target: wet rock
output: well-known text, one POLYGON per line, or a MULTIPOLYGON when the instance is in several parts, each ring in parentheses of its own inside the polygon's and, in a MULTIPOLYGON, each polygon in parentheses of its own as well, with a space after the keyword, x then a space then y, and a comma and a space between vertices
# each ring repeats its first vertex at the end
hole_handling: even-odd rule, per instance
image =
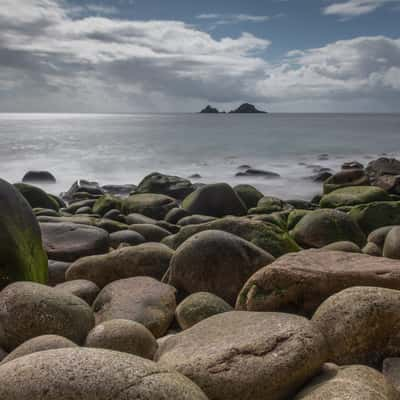
POLYGON ((54 210, 58 211, 60 207, 56 200, 49 195, 41 189, 35 186, 24 183, 18 183, 14 185, 28 202, 32 208, 45 208, 54 210))
POLYGON ((254 177, 273 178, 280 178, 280 174, 270 171, 262 170, 258 169, 250 168, 249 169, 238 172, 234 175, 237 177, 254 177))
POLYGON ((65 282, 65 275, 66 271, 69 267, 72 264, 65 262, 52 260, 48 260, 48 282, 47 282, 49 286, 55 286, 61 283, 65 282))
POLYGON ((131 230, 123 230, 121 231, 115 232, 111 234, 110 235, 110 244, 114 249, 118 248, 121 243, 129 244, 130 245, 135 246, 141 244, 143 244, 146 240, 141 234, 135 231, 131 230))
POLYGON ((150 224, 134 224, 129 226, 129 230, 131 230, 138 233, 144 237, 146 241, 151 242, 161 242, 163 239, 171 234, 170 232, 156 225, 150 224))
POLYGON ((343 170, 337 173, 325 181, 323 186, 324 190, 324 194, 329 194, 329 193, 338 189, 350 186, 367 186, 370 184, 369 179, 367 175, 364 170, 360 169, 349 169, 347 170, 343 170))
POLYGON ((100 289, 96 284, 90 281, 86 280, 73 280, 66 282, 62 283, 55 286, 55 290, 59 290, 68 293, 72 294, 80 298, 90 305, 91 305, 99 293, 100 289))
POLYGON ((56 183, 56 179, 53 174, 47 171, 28 171, 24 176, 22 179, 22 182, 31 183, 56 183))

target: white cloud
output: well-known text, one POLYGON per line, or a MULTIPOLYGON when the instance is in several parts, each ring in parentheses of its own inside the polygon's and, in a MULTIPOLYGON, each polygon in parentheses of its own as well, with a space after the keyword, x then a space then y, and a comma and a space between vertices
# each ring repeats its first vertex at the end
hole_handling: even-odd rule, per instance
POLYGON ((346 0, 348 1, 337 2, 332 4, 328 6, 323 9, 323 13, 327 15, 336 15, 347 18, 352 17, 358 16, 370 13, 390 3, 395 3, 400 1, 398 0, 346 0))
POLYGON ((268 21, 272 18, 269 16, 264 16, 244 14, 200 14, 195 18, 206 20, 216 20, 215 23, 218 24, 231 24, 245 22, 259 23, 268 21))
POLYGON ((386 111, 400 106, 400 40, 383 37, 363 37, 332 43, 320 48, 291 51, 282 62, 271 64, 265 59, 265 52, 272 43, 246 32, 235 38, 227 37, 217 40, 208 33, 180 21, 130 21, 107 17, 82 17, 72 18, 64 3, 53 0, 18 0, 18 6, 12 0, 1 0, 0 5, 0 109, 16 111, 150 111, 191 111, 208 102, 217 103, 226 109, 228 104, 249 101, 269 104, 268 108, 307 104, 314 108, 322 104, 352 102, 354 111, 360 102, 380 105, 386 111))

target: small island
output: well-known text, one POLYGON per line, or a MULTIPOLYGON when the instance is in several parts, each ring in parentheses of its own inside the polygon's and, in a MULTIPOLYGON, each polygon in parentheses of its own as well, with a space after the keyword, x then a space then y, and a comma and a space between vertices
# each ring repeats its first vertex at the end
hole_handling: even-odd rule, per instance
MULTIPOLYGON (((229 112, 231 114, 266 114, 267 112, 259 110, 253 105, 248 103, 244 103, 236 109, 229 112)), ((204 114, 206 113, 211 114, 215 114, 224 113, 226 112, 221 112, 217 109, 209 105, 203 109, 203 110, 199 112, 204 114)))

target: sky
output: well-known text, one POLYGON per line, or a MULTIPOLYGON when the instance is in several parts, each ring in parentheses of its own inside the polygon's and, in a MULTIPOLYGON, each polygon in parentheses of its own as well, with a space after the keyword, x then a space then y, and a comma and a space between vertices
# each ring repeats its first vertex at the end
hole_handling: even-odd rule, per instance
POLYGON ((400 0, 205 0, 199 1, 175 0, 0 0, 0 112, 196 112, 208 104, 227 111, 249 101, 270 112, 400 112, 400 0))

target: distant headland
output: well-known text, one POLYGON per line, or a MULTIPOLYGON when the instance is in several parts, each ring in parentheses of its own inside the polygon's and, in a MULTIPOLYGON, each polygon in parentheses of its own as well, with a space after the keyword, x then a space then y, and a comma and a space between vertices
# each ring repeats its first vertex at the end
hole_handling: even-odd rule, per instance
MULTIPOLYGON (((266 114, 267 112, 260 110, 259 110, 253 105, 248 103, 244 103, 236 109, 229 112, 231 114, 266 114)), ((224 112, 225 111, 221 112, 217 109, 209 105, 203 109, 200 113, 216 114, 221 113, 226 113, 224 112)))

